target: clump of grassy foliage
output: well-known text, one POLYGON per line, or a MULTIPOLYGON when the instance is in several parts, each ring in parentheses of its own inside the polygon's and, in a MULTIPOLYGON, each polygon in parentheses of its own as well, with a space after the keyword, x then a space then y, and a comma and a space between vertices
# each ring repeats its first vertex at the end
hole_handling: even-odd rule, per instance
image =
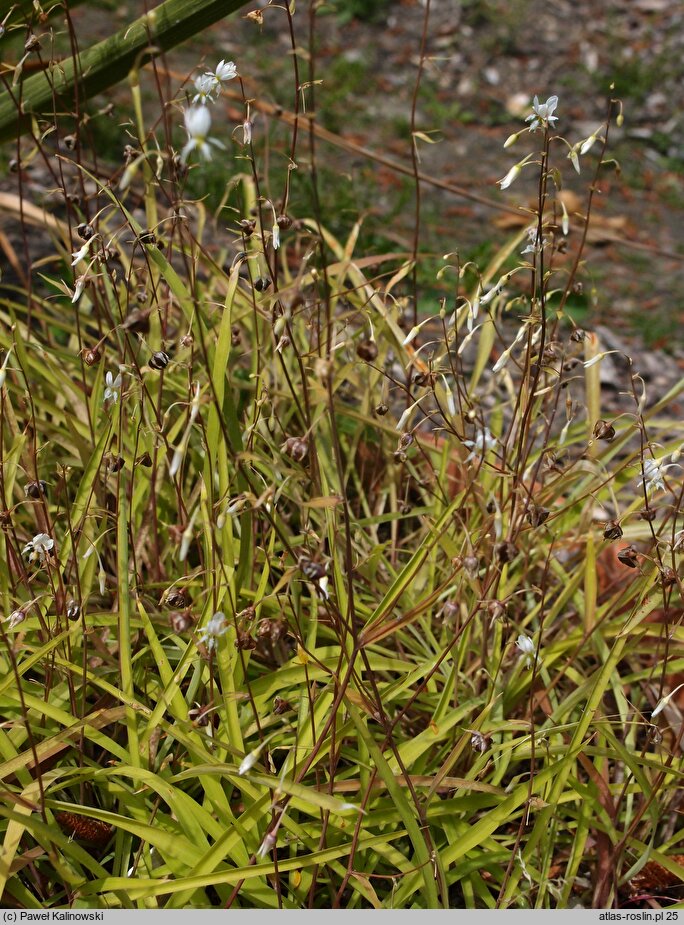
POLYGON ((601 408, 601 343, 569 320, 565 304, 581 286, 583 249, 593 196, 605 171, 610 116, 580 157, 589 189, 583 213, 566 215, 560 191, 568 148, 548 118, 515 140, 539 184, 529 232, 516 234, 484 267, 463 266, 452 252, 440 273, 444 300, 418 316, 417 249, 406 255, 357 253, 358 221, 344 238, 332 235, 316 203, 316 135, 300 114, 289 137, 289 170, 263 175, 263 140, 245 133, 238 160, 225 159, 226 196, 217 215, 185 196, 189 170, 202 183, 198 150, 180 159, 183 91, 162 103, 163 120, 145 118, 136 78, 126 164, 111 176, 93 168, 87 147, 54 133, 35 136, 22 147, 15 206, 29 239, 39 230, 52 244, 3 294, 0 424, 1 628, 2 903, 18 907, 466 908, 599 906, 670 901, 647 885, 648 869, 681 880, 681 716, 673 693, 684 664, 681 595, 681 428, 667 413, 682 384, 663 396, 650 396, 628 360, 625 410, 616 415, 601 408), (31 200, 26 170, 41 162, 64 201, 54 213, 31 200), (290 188, 302 173, 313 190, 310 214, 289 214, 290 188))

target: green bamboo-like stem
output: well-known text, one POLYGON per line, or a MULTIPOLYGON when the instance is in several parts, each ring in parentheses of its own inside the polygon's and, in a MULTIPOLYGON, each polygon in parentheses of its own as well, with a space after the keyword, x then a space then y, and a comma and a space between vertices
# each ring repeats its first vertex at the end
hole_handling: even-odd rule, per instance
POLYGON ((53 111, 55 94, 60 102, 60 107, 68 107, 74 96, 74 86, 78 85, 79 98, 88 97, 107 89, 126 77, 132 67, 146 63, 157 55, 172 48, 241 7, 247 0, 167 0, 114 35, 81 53, 79 67, 75 70, 73 57, 52 63, 48 69, 25 79, 11 92, 7 90, 0 94, 0 141, 6 140, 28 130, 31 124, 31 116, 53 111), (17 98, 21 97, 21 113, 18 112, 17 98))

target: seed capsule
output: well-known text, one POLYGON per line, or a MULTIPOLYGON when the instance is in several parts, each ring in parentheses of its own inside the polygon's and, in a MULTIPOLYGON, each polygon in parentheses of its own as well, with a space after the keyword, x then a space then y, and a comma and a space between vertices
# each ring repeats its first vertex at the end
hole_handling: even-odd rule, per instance
POLYGON ((576 328, 570 335, 570 339, 574 342, 579 343, 583 342, 586 338, 586 332, 580 328, 576 328))
POLYGON ((163 351, 158 351, 153 354, 148 363, 151 368, 157 370, 161 370, 167 367, 170 361, 169 355, 163 351))
POLYGON ((383 403, 379 403, 374 409, 375 413, 379 416, 383 416, 387 414, 389 409, 387 405, 383 403))
POLYGON ((294 437, 290 437, 281 445, 281 449, 284 453, 297 462, 301 462, 307 457, 309 450, 307 438, 294 437))
POLYGON ((321 563, 306 557, 302 557, 299 561, 299 566, 304 575, 311 580, 318 580, 325 576, 326 572, 325 566, 321 563))
POLYGON ((95 232, 91 225, 87 223, 80 223, 76 229, 77 233, 82 240, 86 241, 93 237, 95 232))
POLYGON ((550 511, 534 505, 530 505, 526 514, 527 519, 531 526, 536 528, 543 524, 548 518, 550 514, 550 511))
POLYGON ((81 609, 79 603, 72 599, 67 602, 66 610, 66 614, 68 619, 74 621, 79 618, 81 613, 81 609))
POLYGON ((675 571, 669 566, 665 566, 660 570, 661 578, 662 583, 664 587, 669 587, 677 583, 677 576, 675 571))
POLYGON ((605 539, 613 540, 620 539, 623 535, 623 531, 618 521, 610 521, 605 524, 603 535, 605 539))
POLYGON ((194 622, 190 613, 186 611, 181 612, 174 612, 170 613, 168 618, 170 626, 176 634, 182 634, 191 628, 194 622))
POLYGON ((279 228, 280 229, 285 231, 289 229, 292 225, 292 220, 287 214, 281 214, 277 217, 276 222, 279 228))
POLYGON ((85 364, 90 368, 100 362, 102 355, 99 349, 96 347, 91 349, 86 349, 82 351, 81 355, 85 364))
POLYGON ((149 452, 145 452, 136 459, 135 464, 137 466, 139 465, 148 468, 152 467, 152 460, 149 452))
POLYGON ((258 277, 254 282, 254 288, 259 292, 265 291, 269 288, 271 284, 271 279, 263 277, 258 277))
POLYGON ((634 546, 630 545, 625 547, 624 547, 618 552, 617 557, 620 562, 626 566, 632 568, 638 568, 638 552, 634 546))
POLYGON ((245 237, 250 237, 253 233, 256 227, 256 221, 251 219, 243 219, 240 223, 241 230, 245 237))
POLYGON ((377 358, 378 354, 378 348, 376 342, 367 338, 358 343, 356 350, 357 356, 364 361, 371 362, 377 358))
POLYGON ((184 609, 191 603, 190 596, 187 590, 183 588, 172 588, 167 593, 165 597, 165 602, 167 606, 176 609, 184 609))
POLYGON ((47 494, 47 483, 43 480, 36 480, 26 484, 24 489, 26 496, 34 500, 43 497, 47 494))
POLYGON ((615 436, 615 428, 608 422, 604 420, 598 420, 593 429, 593 436, 598 440, 605 440, 609 442, 613 440, 615 436))

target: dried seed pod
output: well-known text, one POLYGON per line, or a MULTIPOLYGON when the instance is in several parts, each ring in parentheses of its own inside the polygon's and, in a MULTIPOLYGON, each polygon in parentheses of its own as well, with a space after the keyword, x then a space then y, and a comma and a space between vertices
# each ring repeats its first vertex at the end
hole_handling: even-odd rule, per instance
POLYGON ((255 649, 257 645, 257 641, 247 632, 239 632, 235 641, 235 648, 239 650, 247 650, 247 651, 255 649))
POLYGON ((66 609, 66 615, 69 620, 75 621, 80 617, 81 613, 81 608, 79 604, 76 600, 72 599, 67 602, 66 609))
POLYGON ((646 508, 648 509, 643 509, 639 512, 639 516, 641 520, 648 522, 652 522, 656 518, 657 514, 657 509, 651 508, 646 508))
POLYGON ((502 564, 510 563, 515 557, 517 553, 515 545, 509 541, 503 541, 495 545, 495 551, 498 561, 502 564))
POLYGON ((181 339, 179 344, 183 347, 192 347, 194 343, 194 336, 190 333, 186 333, 181 339))
POLYGON ((586 338, 586 333, 583 329, 575 328, 571 334, 570 339, 574 342, 579 343, 583 342, 586 338))
POLYGON ((28 37, 25 43, 24 48, 25 52, 29 53, 40 49, 41 45, 40 41, 35 34, 31 33, 28 37))
POLYGON ((109 458, 108 465, 109 471, 112 473, 116 473, 120 471, 124 468, 125 464, 125 459, 120 456, 112 456, 109 458))
POLYGON ((26 497, 28 497, 35 500, 45 496, 47 493, 47 483, 43 480, 36 480, 26 484, 24 488, 26 497))
POLYGON ((471 734, 470 744, 473 750, 483 753, 490 747, 491 742, 491 738, 482 734, 478 731, 473 731, 471 734))
POLYGON ((155 370, 161 370, 167 367, 170 361, 169 355, 163 351, 157 351, 152 356, 148 362, 148 365, 155 370))
POLYGON ((263 638, 271 635, 271 622, 268 618, 264 618, 260 620, 257 629, 257 637, 263 638))
POLYGON ((324 577, 326 573, 326 569, 325 565, 312 559, 305 557, 301 557, 299 560, 299 567, 304 575, 311 580, 318 580, 324 577))
POLYGON ((629 545, 622 548, 617 554, 618 560, 623 564, 631 568, 638 568, 638 551, 633 545, 629 545))
POLYGON ((164 600, 165 604, 170 607, 179 610, 184 609, 190 605, 191 601, 189 593, 186 588, 175 588, 175 587, 168 590, 165 595, 164 600))
POLYGON ((139 236, 139 241, 144 244, 154 245, 158 242, 155 234, 152 230, 146 229, 141 232, 139 236))
POLYGON ((240 329, 237 325, 233 325, 231 329, 231 344, 234 348, 241 344, 241 333, 240 329))
POLYGON ((378 348, 376 342, 370 339, 363 339, 358 344, 356 348, 356 353, 359 358, 365 361, 370 362, 374 361, 378 355, 378 348))
POLYGON ((405 449, 409 447, 414 441, 414 436, 408 432, 402 433, 398 442, 398 448, 405 449))
POLYGON ((97 346, 90 349, 85 349, 80 353, 85 364, 90 368, 100 362, 102 355, 97 346))
POLYGON ((661 580, 664 587, 670 587, 677 583, 677 574, 670 566, 665 566, 660 569, 661 580))
POLYGON ((245 237, 250 237, 253 233, 256 227, 256 221, 252 219, 244 219, 239 222, 241 230, 245 237))
POLYGON ((136 458, 135 465, 137 466, 139 465, 148 468, 152 467, 152 460, 149 452, 145 452, 136 458))
POLYGON ((389 409, 387 405, 383 403, 379 403, 374 409, 374 413, 381 417, 386 415, 389 409))
POLYGON ((605 523, 603 535, 605 539, 612 540, 620 539, 623 535, 623 531, 618 521, 613 520, 605 523))
POLYGON ((530 504, 526 513, 526 517, 531 526, 535 528, 540 526, 547 520, 550 515, 550 511, 533 504, 530 504))
POLYGON ((257 277, 254 282, 254 288, 259 292, 265 291, 269 288, 271 284, 271 279, 264 277, 257 277))
POLYGON ((87 223, 83 222, 78 224, 76 231, 78 235, 82 240, 86 241, 93 237, 95 232, 92 226, 87 223))
POLYGON ((292 220, 287 214, 281 214, 277 216, 276 223, 279 229, 285 231, 289 229, 292 225, 292 220))
POLYGON ((598 420, 594 426, 593 431, 593 436, 598 440, 605 440, 610 443, 615 438, 615 428, 608 422, 604 420, 598 420))
POLYGON ((278 696, 274 698, 274 702, 273 712, 277 715, 281 715, 286 712, 292 709, 290 702, 278 696))
POLYGON ((279 447, 284 453, 297 462, 302 462, 307 456, 309 451, 308 440, 304 437, 290 437, 279 447))
POLYGON ((464 569, 470 578, 473 579, 477 577, 479 572, 479 559, 471 555, 463 557, 462 564, 464 569))
POLYGON ((171 627, 176 634, 181 634, 189 630, 193 625, 194 621, 192 616, 189 611, 175 611, 169 614, 168 620, 171 627))
POLYGON ((492 620, 501 620, 506 614, 506 605, 502 601, 494 599, 496 600, 490 600, 487 604, 487 611, 492 620))
POLYGON ((5 526, 11 525, 12 521, 12 516, 11 511, 5 509, 0 511, 0 525, 5 526))

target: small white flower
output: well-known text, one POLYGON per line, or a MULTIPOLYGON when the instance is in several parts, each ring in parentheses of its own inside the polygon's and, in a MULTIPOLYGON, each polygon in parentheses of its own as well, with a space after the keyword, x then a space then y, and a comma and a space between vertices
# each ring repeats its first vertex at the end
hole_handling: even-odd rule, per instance
POLYGON ((531 121, 530 131, 535 131, 539 126, 549 127, 554 122, 558 120, 553 114, 558 104, 558 97, 554 95, 548 98, 544 104, 540 103, 538 97, 535 95, 533 103, 533 113, 528 116, 525 121, 531 121))
POLYGON ((570 160, 576 172, 580 175, 580 166, 578 154, 577 145, 574 145, 570 150, 567 156, 570 160))
POLYGON ((530 668, 533 664, 535 652, 535 643, 531 638, 523 634, 520 634, 517 639, 516 646, 520 651, 525 663, 525 668, 530 668))
POLYGON ((23 554, 28 556, 30 562, 37 560, 42 564, 46 561, 48 554, 54 547, 54 541, 50 536, 44 533, 41 533, 34 536, 32 540, 24 546, 23 554))
POLYGON ((248 118, 242 123, 243 137, 243 145, 247 145, 251 144, 252 140, 252 132, 253 124, 248 118))
POLYGON ((72 254, 72 261, 71 266, 75 266, 86 257, 91 245, 95 239, 96 235, 94 235, 86 241, 80 249, 72 254))
POLYGON ((227 632, 228 626, 225 615, 221 612, 217 612, 208 622, 200 634, 199 641, 207 646, 210 653, 217 648, 217 640, 227 632))
POLYGON ((661 698, 652 712, 651 717, 651 721, 666 707, 670 700, 684 685, 684 683, 679 685, 672 691, 667 695, 661 698))
POLYGON ((272 229, 272 242, 274 250, 277 250, 280 246, 280 229, 277 223, 278 222, 274 222, 272 229))
POLYGON ((580 155, 584 155, 589 151, 596 141, 598 137, 599 128, 594 133, 587 138, 581 145, 579 152, 580 155))
POLYGON ((467 463, 474 459, 482 459, 488 451, 492 449, 496 446, 497 442, 496 438, 494 438, 489 429, 485 426, 483 430, 477 433, 474 440, 464 440, 463 444, 472 450, 464 462, 467 463))
POLYGON ((84 274, 76 279, 75 284, 75 289, 71 301, 74 305, 80 298, 84 290, 87 279, 87 275, 84 274))
POLYGON ((234 79, 237 75, 237 69, 235 63, 230 61, 221 60, 217 66, 214 72, 206 72, 206 76, 213 77, 218 84, 234 79))
POLYGON ((651 458, 644 459, 643 468, 643 474, 637 484, 637 488, 645 485, 648 493, 658 489, 665 490, 665 485, 663 478, 666 471, 671 468, 682 468, 677 464, 672 463, 665 465, 651 458))
POLYGON ((7 351, 4 358, 2 365, 0 368, 0 390, 3 387, 6 379, 6 372, 9 361, 11 354, 12 346, 7 351))
POLYGON ((548 245, 548 238, 542 236, 541 243, 539 242, 538 229, 537 225, 531 225, 527 231, 527 235, 529 243, 526 246, 520 253, 524 255, 528 253, 540 253, 544 247, 548 245))
POLYGON ((257 857, 262 858, 271 853, 276 843, 276 836, 275 832, 268 832, 265 836, 257 852, 257 857))
POLYGON ((508 188, 521 173, 521 168, 520 164, 515 164, 501 180, 497 181, 501 189, 504 190, 508 188))
POLYGON ((13 629, 22 623, 26 620, 26 615, 25 611, 21 609, 17 609, 11 613, 8 617, 4 618, 3 622, 8 622, 8 629, 13 629))
POLYGON ((238 774, 242 776, 249 772, 257 762, 260 749, 256 749, 245 755, 238 769, 238 774))
POLYGON ((206 105, 189 107, 184 113, 184 122, 189 138, 181 152, 181 162, 185 163, 190 152, 197 149, 202 158, 210 160, 212 155, 211 146, 224 147, 217 139, 208 138, 211 127, 211 113, 206 105))
POLYGON ((213 74, 204 74, 195 78, 194 85, 196 92, 192 100, 193 104, 203 105, 214 102, 213 94, 220 91, 220 84, 213 74))
POLYGON ((122 379, 121 372, 119 372, 115 379, 111 371, 107 371, 105 378, 105 388, 103 396, 103 402, 106 403, 110 401, 114 403, 118 401, 120 391, 122 383, 122 379))

